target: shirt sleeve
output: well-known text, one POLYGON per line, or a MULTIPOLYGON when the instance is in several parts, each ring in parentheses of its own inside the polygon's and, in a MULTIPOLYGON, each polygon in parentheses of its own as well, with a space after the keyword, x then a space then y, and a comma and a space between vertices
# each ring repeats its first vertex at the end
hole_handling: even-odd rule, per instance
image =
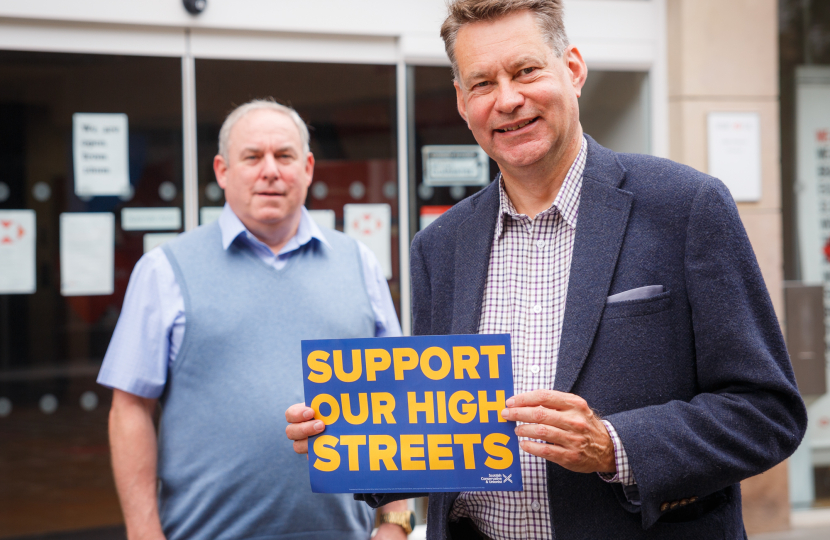
POLYGON ((376 325, 375 337, 397 337, 402 335, 401 329, 387 281, 379 262, 371 250, 366 246, 358 241, 358 245, 362 264, 365 285, 375 317, 376 325))
POLYGON ((136 265, 131 275, 121 312, 97 379, 99 384, 148 398, 159 398, 163 392, 169 363, 177 351, 183 337, 184 319, 184 301, 172 268, 164 253, 159 247, 144 255, 136 265), (175 342, 171 351, 171 337, 175 342), (174 332, 174 325, 178 331, 174 332))
POLYGON ((613 442, 616 467, 617 472, 615 474, 599 473, 600 477, 605 481, 611 483, 620 483, 624 486, 636 485, 636 481, 629 465, 628 458, 622 443, 613 425, 604 419, 603 422, 613 442))

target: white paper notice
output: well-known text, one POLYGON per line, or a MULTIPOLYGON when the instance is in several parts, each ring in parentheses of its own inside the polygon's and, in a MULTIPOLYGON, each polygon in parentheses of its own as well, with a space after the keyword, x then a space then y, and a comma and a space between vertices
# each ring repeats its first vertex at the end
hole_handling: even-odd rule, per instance
POLYGON ((208 224, 218 219, 223 211, 223 207, 204 207, 200 208, 200 225, 208 224))
POLYGON ((121 228, 126 231, 143 230, 175 230, 181 228, 182 220, 182 213, 180 208, 176 207, 167 208, 162 207, 158 208, 124 208, 121 212, 121 228))
POLYGON ((744 202, 757 201, 761 199, 760 117, 758 113, 749 112, 743 113, 727 113, 715 112, 708 115, 708 173, 724 182, 729 189, 735 201, 744 202))
POLYGON ((128 120, 126 114, 77 113, 73 115, 73 148, 75 192, 78 196, 101 196, 126 195, 130 193, 128 158, 128 120))
POLYGON ((345 234, 358 240, 370 248, 377 258, 384 272, 386 279, 391 279, 392 275, 391 252, 391 207, 387 204, 345 204, 344 210, 345 234))
POLYGON ((61 213, 60 218, 60 247, 61 293, 65 296, 108 295, 114 292, 114 240, 115 218, 114 213, 61 213))
POLYGON ((489 157, 479 145, 426 145, 422 147, 423 183, 429 186, 447 186, 486 185, 490 182, 489 169, 489 157))
POLYGON ((311 218, 318 226, 322 228, 335 229, 336 217, 334 211, 329 209, 324 209, 320 210, 307 210, 311 218))
POLYGON ((0 212, 0 294, 30 294, 36 292, 36 215, 34 210, 5 210, 0 212))
POLYGON ((143 247, 144 253, 146 253, 170 240, 175 239, 180 233, 148 233, 143 236, 143 247))

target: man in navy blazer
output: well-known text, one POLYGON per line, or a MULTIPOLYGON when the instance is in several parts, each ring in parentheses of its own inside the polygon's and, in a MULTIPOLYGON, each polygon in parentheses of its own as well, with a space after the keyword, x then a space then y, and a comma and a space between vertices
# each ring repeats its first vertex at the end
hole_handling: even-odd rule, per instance
MULTIPOLYGON (((522 451, 544 458, 548 509, 543 530, 515 528, 517 517, 458 506, 465 494, 435 493, 429 495, 428 538, 673 539, 744 539, 739 481, 769 469, 795 451, 806 429, 806 411, 797 390, 783 338, 758 265, 729 191, 719 180, 667 160, 609 151, 581 132, 577 100, 588 72, 577 48, 566 43, 559 0, 456 0, 441 31, 454 69, 459 111, 478 142, 501 168, 496 182, 460 203, 415 237, 411 250, 414 335, 477 334, 487 313, 486 290, 502 258, 495 259, 505 220, 522 219, 532 230, 541 215, 565 215, 562 191, 577 185, 578 223, 562 249, 570 254, 566 292, 553 387, 518 394, 508 401, 503 417, 517 421, 522 451), (621 481, 623 467, 630 481, 621 481)), ((299 404, 288 410, 288 434, 299 453, 307 449, 305 438, 322 431, 322 423, 310 420, 311 409, 299 404)), ((374 507, 404 497, 400 494, 358 495, 374 507)), ((514 306, 511 317, 525 316, 524 308, 514 306)))

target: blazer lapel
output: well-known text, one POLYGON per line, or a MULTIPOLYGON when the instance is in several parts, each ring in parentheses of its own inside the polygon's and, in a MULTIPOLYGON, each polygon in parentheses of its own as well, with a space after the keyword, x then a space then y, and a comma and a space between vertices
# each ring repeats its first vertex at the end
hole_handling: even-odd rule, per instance
POLYGON ((554 385, 555 390, 569 392, 574 384, 591 348, 604 308, 627 225, 634 194, 618 189, 626 173, 613 152, 600 146, 587 135, 589 143, 586 167, 584 174, 564 318, 554 385))
POLYGON ((453 312, 451 334, 477 334, 490 257, 497 219, 499 215, 499 193, 498 184, 501 176, 497 176, 495 180, 487 187, 477 199, 471 216, 461 223, 457 230, 454 257, 455 263, 453 312))

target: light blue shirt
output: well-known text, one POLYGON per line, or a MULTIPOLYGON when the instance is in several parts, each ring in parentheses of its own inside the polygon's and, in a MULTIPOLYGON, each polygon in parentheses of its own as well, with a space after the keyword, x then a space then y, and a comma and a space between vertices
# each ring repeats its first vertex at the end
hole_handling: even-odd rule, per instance
MULTIPOLYGON (((148 398, 159 398, 163 392, 169 365, 175 361, 184 336, 185 326, 184 300, 172 268, 164 252, 158 247, 143 256, 136 265, 131 275, 120 315, 97 380, 99 384, 148 398)), ((277 254, 252 234, 226 204, 219 218, 223 248, 227 249, 234 242, 249 249, 276 271, 281 270, 298 249, 314 239, 328 246, 327 240, 304 207, 297 233, 277 254)), ((401 335, 401 330, 385 276, 374 254, 362 243, 358 242, 364 280, 376 322, 375 337, 396 337, 401 335)))

